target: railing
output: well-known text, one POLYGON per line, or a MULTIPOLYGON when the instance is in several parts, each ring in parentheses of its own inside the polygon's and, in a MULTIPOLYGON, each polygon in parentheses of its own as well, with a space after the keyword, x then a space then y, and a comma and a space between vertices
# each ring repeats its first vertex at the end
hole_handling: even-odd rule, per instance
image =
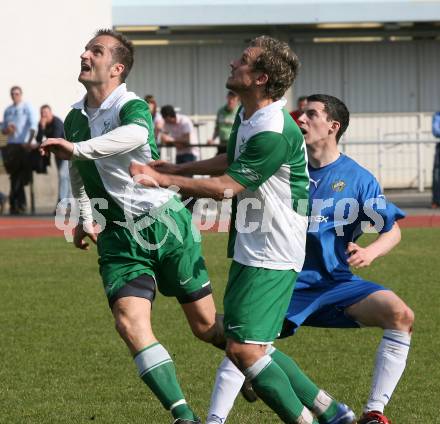
MULTIPOLYGON (((417 188, 419 192, 423 192, 426 187, 430 186, 435 145, 438 141, 432 140, 406 140, 404 141, 341 141, 340 146, 341 151, 351 157, 373 173, 384 188, 417 188)), ((199 151, 199 160, 208 159, 214 156, 217 151, 217 145, 201 144, 190 145, 199 151)), ((171 162, 175 162, 175 148, 171 146, 160 145, 161 158, 171 162)))

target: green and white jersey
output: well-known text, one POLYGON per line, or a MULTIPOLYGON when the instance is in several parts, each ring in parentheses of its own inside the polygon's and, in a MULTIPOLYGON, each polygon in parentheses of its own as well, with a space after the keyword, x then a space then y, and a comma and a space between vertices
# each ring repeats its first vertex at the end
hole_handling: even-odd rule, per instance
POLYGON ((244 110, 240 109, 234 124, 228 146, 228 157, 229 167, 226 173, 246 188, 234 198, 228 253, 236 262, 249 266, 280 270, 293 269, 300 272, 304 261, 306 240, 309 178, 307 167, 307 155, 303 136, 299 128, 284 108, 287 100, 281 99, 255 112, 250 119, 244 121, 244 110))
POLYGON ((145 164, 159 158, 154 139, 152 119, 147 103, 131 92, 127 91, 125 84, 121 84, 111 93, 96 111, 87 110, 92 116, 88 115, 85 108, 85 98, 75 104, 65 120, 65 131, 66 139, 74 143, 74 156, 71 166, 72 187, 74 196, 79 199, 83 220, 89 220, 82 208, 86 209, 84 198, 85 193, 90 200, 94 209, 103 215, 107 221, 125 221, 127 214, 134 218, 143 215, 152 207, 159 207, 168 201, 176 193, 162 188, 148 188, 134 184, 129 172, 130 163, 134 160, 145 164))

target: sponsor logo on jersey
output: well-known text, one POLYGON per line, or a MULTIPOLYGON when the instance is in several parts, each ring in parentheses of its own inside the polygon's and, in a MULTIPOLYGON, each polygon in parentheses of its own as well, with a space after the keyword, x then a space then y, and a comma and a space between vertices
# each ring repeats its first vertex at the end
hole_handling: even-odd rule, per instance
POLYGON ((241 166, 240 173, 244 176, 250 181, 253 182, 257 182, 259 181, 261 177, 260 174, 253 170, 247 167, 246 165, 242 164, 241 166))
POLYGON ((337 192, 341 192, 346 187, 346 183, 342 180, 338 180, 340 181, 335 181, 331 186, 334 191, 337 192))
POLYGON ((145 126, 147 126, 147 122, 143 119, 141 118, 137 118, 133 120, 133 123, 135 123, 145 126))
POLYGON ((327 216, 318 215, 316 216, 310 216, 310 222, 315 222, 319 223, 324 222, 328 222, 329 217, 327 216))

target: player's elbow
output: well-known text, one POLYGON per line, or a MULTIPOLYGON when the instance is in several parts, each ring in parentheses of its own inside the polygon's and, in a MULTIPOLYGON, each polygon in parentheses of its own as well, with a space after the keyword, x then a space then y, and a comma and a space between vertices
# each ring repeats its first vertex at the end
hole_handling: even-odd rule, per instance
POLYGON ((228 188, 224 186, 220 178, 213 178, 213 184, 214 182, 211 192, 211 196, 214 200, 221 201, 227 197, 231 196, 227 196, 228 192, 228 188))
POLYGON ((393 233, 394 237, 395 245, 399 244, 401 240, 401 231, 399 226, 396 222, 393 227, 393 233))

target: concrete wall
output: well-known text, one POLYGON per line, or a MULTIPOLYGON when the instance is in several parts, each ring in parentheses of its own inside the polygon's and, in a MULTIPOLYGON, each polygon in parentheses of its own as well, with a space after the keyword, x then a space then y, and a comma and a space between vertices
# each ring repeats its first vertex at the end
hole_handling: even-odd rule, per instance
MULTIPOLYGON (((55 114, 64 118, 73 103, 85 93, 76 79, 80 69, 80 56, 86 43, 97 29, 112 26, 112 0, 78 0, 72 3, 66 0, 43 0, 36 2, 29 0, 15 0, 11 2, 2 2, 1 9, 2 22, 0 26, 0 43, 2 55, 2 64, 0 74, 0 121, 3 120, 3 111, 11 102, 9 91, 11 86, 18 85, 22 87, 25 100, 29 102, 38 110, 42 104, 47 103, 51 105, 55 114)), ((36 197, 38 206, 55 204, 57 196, 57 183, 56 170, 52 169, 48 176, 38 176, 36 197)), ((0 178, 0 192, 9 193, 9 178, 3 174, 0 178)))

